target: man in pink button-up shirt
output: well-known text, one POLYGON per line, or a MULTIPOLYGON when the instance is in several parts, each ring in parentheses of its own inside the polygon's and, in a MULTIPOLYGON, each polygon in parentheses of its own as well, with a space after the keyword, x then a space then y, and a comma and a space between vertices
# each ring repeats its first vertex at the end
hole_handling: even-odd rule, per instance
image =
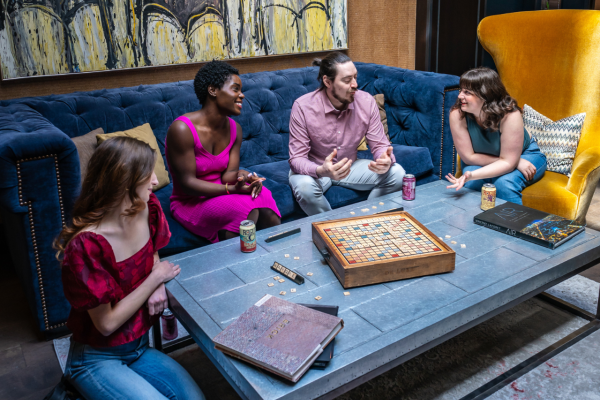
POLYGON ((349 57, 342 53, 336 52, 330 54, 321 61, 319 74, 320 88, 297 99, 292 108, 290 119, 289 163, 291 167, 289 181, 297 201, 306 214, 312 215, 332 209, 324 194, 333 184, 355 190, 370 191, 369 200, 401 189, 404 170, 396 161, 389 141, 385 135, 377 104, 369 93, 357 89, 357 70, 349 57), (375 161, 357 159, 357 147, 365 136, 375 161))

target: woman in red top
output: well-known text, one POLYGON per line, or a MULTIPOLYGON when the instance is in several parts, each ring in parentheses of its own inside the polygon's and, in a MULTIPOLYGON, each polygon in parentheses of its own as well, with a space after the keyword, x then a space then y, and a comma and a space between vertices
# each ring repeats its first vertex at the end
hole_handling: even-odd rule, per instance
POLYGON ((160 204, 151 189, 158 183, 153 171, 156 156, 150 146, 136 139, 121 137, 107 140, 99 146, 90 160, 88 172, 82 186, 82 191, 74 206, 72 223, 64 228, 55 242, 59 257, 63 252, 62 277, 65 295, 72 307, 67 324, 73 334, 65 375, 86 399, 205 399, 201 391, 188 373, 173 359, 148 346, 148 331, 168 304, 164 284, 180 273, 180 268, 167 261, 160 262, 157 251, 168 244, 170 232, 160 204))

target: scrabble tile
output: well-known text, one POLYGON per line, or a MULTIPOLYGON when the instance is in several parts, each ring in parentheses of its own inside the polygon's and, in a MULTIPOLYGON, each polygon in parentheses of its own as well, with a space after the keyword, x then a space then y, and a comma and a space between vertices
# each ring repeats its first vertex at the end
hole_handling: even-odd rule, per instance
POLYGON ((322 297, 321 296, 317 296, 316 295, 315 300, 319 300, 318 301, 322 299, 322 297))
POLYGON ((295 290, 297 289, 294 288, 290 289, 291 294, 292 293, 295 293, 297 291, 295 290))
POLYGON ((274 283, 268 283, 269 288, 270 287, 273 287, 274 285, 274 283))
POLYGON ((344 296, 349 296, 350 294, 350 292, 346 292, 348 291, 344 292, 344 296))
POLYGON ((285 291, 281 291, 280 294, 281 295, 283 296, 287 294, 286 293, 285 291))
POLYGON ((313 276, 313 273, 311 272, 307 272, 306 275, 309 276, 313 276))

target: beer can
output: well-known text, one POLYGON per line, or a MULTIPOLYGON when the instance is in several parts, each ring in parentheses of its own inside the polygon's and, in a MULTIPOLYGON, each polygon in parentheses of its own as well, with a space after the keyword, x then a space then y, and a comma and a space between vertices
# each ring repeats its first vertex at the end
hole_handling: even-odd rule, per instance
POLYGON ((494 184, 487 183, 482 186, 481 201, 481 210, 488 210, 495 207, 496 193, 496 188, 494 184))
POLYGON ((416 186, 416 179, 414 175, 410 174, 406 174, 403 179, 402 190, 402 199, 405 200, 414 200, 415 198, 416 186))
POLYGON ((255 223, 251 220, 245 220, 240 223, 239 233, 240 231, 240 243, 241 251, 245 253, 254 252, 256 249, 256 230, 255 223))

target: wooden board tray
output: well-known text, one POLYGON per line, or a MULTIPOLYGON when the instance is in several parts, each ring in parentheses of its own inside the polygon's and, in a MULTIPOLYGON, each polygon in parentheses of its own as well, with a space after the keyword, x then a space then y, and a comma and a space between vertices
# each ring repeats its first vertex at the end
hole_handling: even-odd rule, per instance
POLYGON ((402 211, 385 214, 381 216, 356 217, 312 223, 312 235, 313 241, 345 289, 349 288, 453 271, 455 267, 455 252, 441 240, 407 212, 402 211))

